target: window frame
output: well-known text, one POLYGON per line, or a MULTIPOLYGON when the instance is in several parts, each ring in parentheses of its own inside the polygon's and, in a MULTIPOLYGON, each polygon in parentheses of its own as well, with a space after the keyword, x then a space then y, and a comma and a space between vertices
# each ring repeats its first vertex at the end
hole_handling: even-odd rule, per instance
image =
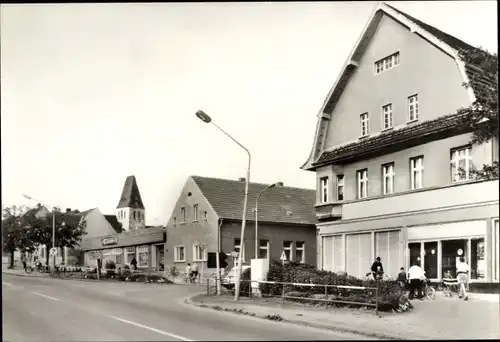
POLYGON ((424 186, 423 179, 424 181, 424 156, 422 155, 420 156, 413 157, 409 159, 410 165, 410 190, 415 190, 422 189, 424 186), (419 172, 420 187, 416 187, 416 185, 414 173, 415 171, 419 172), (420 166, 416 163, 415 163, 414 167, 413 162, 421 161, 420 166))
POLYGON ((206 209, 204 212, 204 219, 205 221, 208 220, 208 212, 206 209))
POLYGON ((266 257, 261 259, 268 259, 269 261, 270 253, 270 244, 269 240, 265 239, 259 239, 259 253, 258 258, 262 258, 260 256, 261 250, 265 250, 266 252, 266 257), (264 242, 266 243, 265 246, 262 246, 262 242, 264 242))
POLYGON ((124 248, 125 262, 126 264, 130 264, 130 263, 132 259, 130 259, 130 262, 128 256, 131 255, 135 258, 137 257, 137 250, 136 246, 130 246, 124 248))
POLYGON ((337 201, 340 202, 344 201, 345 193, 344 194, 345 186, 345 177, 342 173, 342 175, 337 175, 337 201), (340 199, 340 189, 342 189, 342 199, 340 199))
POLYGON ((207 261, 207 248, 203 249, 202 250, 201 244, 193 244, 193 261, 196 262, 203 262, 207 261), (201 252, 203 254, 201 259, 200 260, 199 256, 201 252))
POLYGON ((368 170, 366 167, 365 169, 361 169, 356 171, 357 191, 357 199, 363 199, 368 197, 368 170), (364 194, 362 193, 362 189, 361 185, 364 184, 364 194))
POLYGON ((175 245, 174 248, 174 262, 186 262, 186 250, 185 245, 175 245), (182 248, 183 252, 183 259, 179 259, 179 249, 182 248))
POLYGON ((399 65, 400 63, 400 51, 397 51, 393 53, 374 62, 374 75, 378 75, 399 65))
POLYGON ((149 259, 150 255, 149 246, 147 245, 139 245, 141 246, 136 246, 135 251, 136 249, 136 254, 137 268, 148 268, 150 263, 149 259), (145 265, 140 265, 140 260, 139 256, 142 252, 143 253, 147 254, 147 264, 145 265), (144 253, 144 248, 147 251, 145 252, 144 253))
POLYGON ((197 222, 199 220, 198 215, 199 217, 199 204, 194 204, 193 207, 193 222, 197 222))
POLYGON ((185 224, 186 222, 186 207, 182 207, 180 208, 181 212, 181 220, 180 224, 185 224))
POLYGON ((294 260, 299 262, 300 263, 305 263, 305 241, 295 241, 295 250, 294 252, 295 256, 294 260), (302 251, 302 256, 301 260, 297 260, 297 251, 302 251), (300 243, 302 243, 302 246, 300 247, 298 247, 299 242, 300 243))
POLYGON ((366 137, 370 135, 370 124, 369 113, 367 112, 360 114, 360 138, 362 138, 366 137))
POLYGON ((395 191, 395 183, 394 185, 395 177, 395 163, 393 162, 389 162, 391 163, 386 163, 382 165, 382 184, 383 188, 382 191, 383 195, 393 194, 395 191), (391 188, 391 192, 387 192, 387 180, 390 179, 391 188), (392 168, 392 171, 389 170, 392 168))
POLYGON ((329 197, 330 199, 329 192, 329 177, 327 176, 320 178, 320 204, 329 203, 329 197), (326 200, 325 198, 326 196, 326 200))
POLYGON ((176 216, 174 216, 173 219, 173 226, 175 227, 177 224, 176 216))
POLYGON ((293 241, 291 240, 283 240, 282 246, 286 257, 286 251, 289 251, 289 256, 287 261, 293 261, 292 256, 293 258, 293 241), (285 246, 285 243, 290 243, 290 246, 288 247, 285 246))
POLYGON ((407 100, 408 116, 408 122, 414 122, 419 120, 419 105, 418 107, 419 101, 419 93, 408 96, 407 100), (412 105, 413 106, 414 114, 413 119, 411 113, 412 109, 412 105))
POLYGON ((461 147, 450 149, 450 169, 451 179, 452 183, 457 183, 467 181, 471 179, 471 171, 473 170, 472 155, 472 145, 466 145, 461 147), (460 166, 460 161, 465 160, 465 179, 460 179, 460 174, 458 170, 460 166), (462 158, 460 158, 459 154, 461 151, 465 151, 465 156, 462 158), (455 168, 455 174, 453 172, 455 168))
POLYGON ((382 131, 388 130, 393 128, 393 112, 392 103, 389 103, 383 106, 382 107, 382 127, 383 127, 382 131), (389 126, 386 126, 386 117, 387 115, 387 120, 389 124, 389 126), (385 110, 388 109, 387 111, 385 110))

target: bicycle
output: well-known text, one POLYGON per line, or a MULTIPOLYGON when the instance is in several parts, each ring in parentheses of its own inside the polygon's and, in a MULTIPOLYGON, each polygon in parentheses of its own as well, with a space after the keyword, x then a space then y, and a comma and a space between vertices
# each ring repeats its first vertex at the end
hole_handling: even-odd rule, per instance
POLYGON ((35 270, 40 273, 45 273, 46 269, 45 265, 44 265, 40 262, 36 262, 34 267, 28 265, 25 269, 25 272, 28 274, 30 274, 35 270))
POLYGON ((434 300, 436 296, 436 291, 434 287, 430 285, 429 284, 430 281, 428 279, 424 279, 426 280, 423 280, 424 286, 424 294, 426 298, 430 300, 434 300))

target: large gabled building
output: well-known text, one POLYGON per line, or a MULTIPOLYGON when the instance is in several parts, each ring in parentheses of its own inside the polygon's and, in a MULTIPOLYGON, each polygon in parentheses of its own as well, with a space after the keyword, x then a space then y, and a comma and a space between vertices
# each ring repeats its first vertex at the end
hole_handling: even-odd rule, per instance
POLYGON ((472 89, 462 86, 478 70, 476 66, 465 63, 459 58, 459 50, 475 49, 468 44, 381 2, 375 9, 320 110, 311 153, 302 169, 317 173, 316 213, 318 220, 318 266, 326 270, 341 271, 360 277, 370 270, 370 265, 377 256, 381 256, 386 274, 396 277, 400 267, 407 267, 416 260, 420 261, 430 279, 439 280, 448 269, 454 274, 457 257, 464 256, 471 265, 471 282, 494 282, 499 280, 499 210, 498 181, 479 181, 470 178, 469 170, 498 160, 498 138, 479 146, 470 146, 471 134, 460 126, 460 116, 452 113, 471 104, 481 95, 481 87, 490 85, 491 80, 473 84, 472 89), (458 172, 459 167, 466 171, 463 175, 458 172))

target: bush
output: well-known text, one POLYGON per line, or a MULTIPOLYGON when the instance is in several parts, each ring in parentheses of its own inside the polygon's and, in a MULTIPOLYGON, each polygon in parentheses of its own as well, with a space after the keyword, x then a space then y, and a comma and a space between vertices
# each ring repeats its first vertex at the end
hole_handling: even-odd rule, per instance
MULTIPOLYGON (((270 267, 267 276, 267 281, 285 282, 307 284, 336 285, 344 285, 366 287, 378 288, 379 310, 384 311, 396 310, 401 311, 406 311, 401 308, 410 307, 408 299, 403 294, 400 288, 396 282, 386 281, 365 281, 352 276, 347 275, 345 272, 337 273, 316 269, 314 266, 295 262, 286 263, 284 266, 279 262, 274 261, 270 267)), ((281 296, 283 291, 289 296, 305 298, 311 296, 324 298, 325 294, 325 287, 296 286, 279 284, 271 284, 261 283, 259 286, 263 295, 281 296)), ((361 290, 347 289, 327 288, 327 295, 330 300, 342 300, 368 304, 376 302, 374 290, 361 290)))
POLYGON ((249 294, 251 290, 251 281, 250 283, 251 277, 251 269, 249 268, 245 270, 244 270, 241 276, 240 289, 240 296, 249 296, 249 294))

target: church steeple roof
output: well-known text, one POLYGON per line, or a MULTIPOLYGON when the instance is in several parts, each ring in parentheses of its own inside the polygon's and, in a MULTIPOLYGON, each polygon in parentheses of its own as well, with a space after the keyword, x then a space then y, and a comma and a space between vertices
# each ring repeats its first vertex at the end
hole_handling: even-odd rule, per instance
POLYGON ((118 204, 117 208, 128 208, 141 209, 145 209, 144 205, 142 201, 138 186, 136 180, 135 176, 131 175, 133 176, 128 176, 125 182, 120 200, 118 204))

